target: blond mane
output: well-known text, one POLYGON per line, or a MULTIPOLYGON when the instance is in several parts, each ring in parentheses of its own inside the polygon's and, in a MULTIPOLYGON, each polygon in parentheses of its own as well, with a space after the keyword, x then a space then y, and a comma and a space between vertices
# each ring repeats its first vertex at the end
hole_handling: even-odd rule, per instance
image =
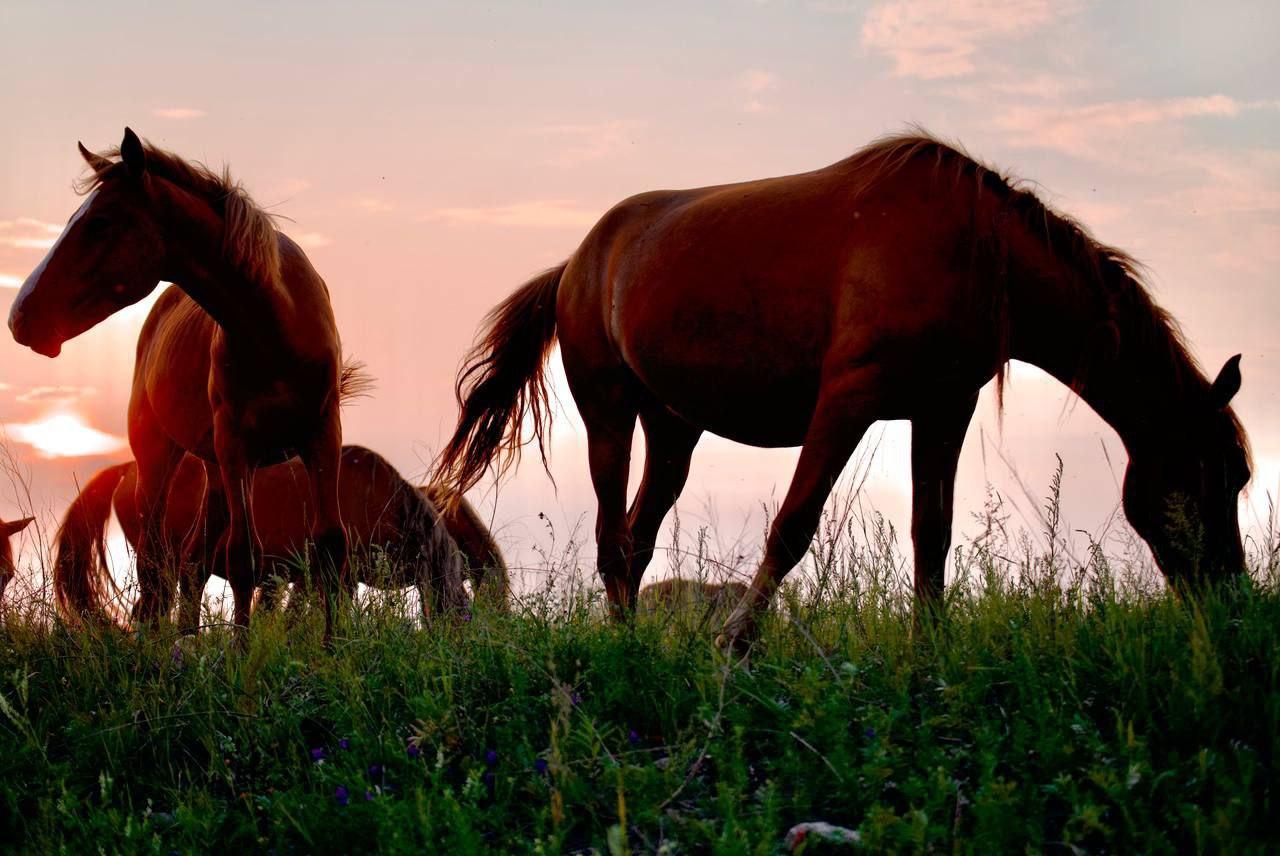
MULTIPOLYGON (((144 141, 148 172, 180 187, 207 202, 223 219, 225 226, 222 250, 225 259, 244 275, 258 282, 276 282, 280 275, 278 235, 273 216, 256 204, 239 182, 233 179, 226 166, 218 173, 201 163, 187 160, 144 141)), ((77 182, 75 190, 83 195, 114 179, 125 169, 117 146, 96 154, 102 159, 97 167, 91 167, 91 174, 77 182)))

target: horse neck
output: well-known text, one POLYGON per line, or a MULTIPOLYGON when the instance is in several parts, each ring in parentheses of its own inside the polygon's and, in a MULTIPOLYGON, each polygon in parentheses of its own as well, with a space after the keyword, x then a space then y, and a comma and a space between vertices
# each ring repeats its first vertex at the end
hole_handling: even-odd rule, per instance
MULTIPOLYGON (((224 252, 226 225, 222 217, 202 200, 176 186, 170 186, 166 236, 170 262, 165 277, 187 293, 224 331, 248 337, 281 329, 280 317, 286 298, 277 282, 245 274, 224 252)), ((255 338, 245 340, 269 341, 255 338)))
POLYGON ((1041 368, 1072 389, 1119 434, 1129 452, 1157 444, 1191 412, 1193 399, 1208 383, 1180 347, 1173 346, 1163 320, 1151 316, 1149 308, 1135 301, 1120 309, 1103 300, 1085 275, 1056 275, 1047 279, 1034 277, 1014 287, 1010 302, 1011 356, 1041 368))

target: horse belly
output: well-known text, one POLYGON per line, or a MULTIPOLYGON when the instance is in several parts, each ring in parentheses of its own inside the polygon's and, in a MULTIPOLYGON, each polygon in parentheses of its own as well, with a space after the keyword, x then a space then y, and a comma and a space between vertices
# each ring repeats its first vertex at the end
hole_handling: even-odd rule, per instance
POLYGON ((628 366, 661 403, 693 425, 735 441, 768 448, 801 444, 818 396, 819 380, 829 341, 828 294, 820 287, 792 289, 768 278, 680 282, 655 278, 624 291, 615 316, 614 337, 628 366))

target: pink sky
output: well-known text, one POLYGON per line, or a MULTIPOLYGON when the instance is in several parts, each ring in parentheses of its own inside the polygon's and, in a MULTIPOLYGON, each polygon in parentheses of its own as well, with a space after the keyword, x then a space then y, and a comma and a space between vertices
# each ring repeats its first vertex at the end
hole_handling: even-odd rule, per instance
MULTIPOLYGON (((345 436, 391 457, 407 475, 420 475, 454 421, 453 373, 484 312, 534 272, 567 256, 601 212, 630 193, 800 171, 835 161, 884 132, 916 122, 1041 185, 1044 197, 1149 265, 1159 300, 1175 313, 1207 368, 1243 351, 1244 388, 1236 401, 1259 463, 1243 521, 1249 526, 1280 482, 1280 365, 1273 335, 1280 242, 1280 102, 1276 48, 1280 11, 1270 4, 1241 4, 1228 13, 1194 1, 1134 6, 1036 0, 895 0, 887 2, 725 2, 647 5, 644 10, 579 3, 470 5, 223 4, 216 15, 126 2, 98 15, 59 3, 8 4, 0 17, 0 116, 0 297, 8 301, 79 203, 70 186, 82 167, 74 143, 100 148, 117 142, 126 123, 159 145, 216 165, 224 163, 306 248, 332 290, 346 348, 378 377, 375 396, 346 411, 345 436)), ((110 438, 123 435, 134 344, 145 307, 136 307, 80 337, 51 362, 0 336, 0 416, 11 452, 30 476, 34 504, 50 524, 80 482, 120 456, 110 438), (49 458, 40 448, 40 425, 64 426, 72 414, 101 434, 79 438, 76 457, 49 458)), ((1035 496, 1044 493, 1057 451, 1066 461, 1065 508, 1071 526, 1098 532, 1116 508, 1123 450, 1113 433, 1037 369, 1016 366, 1002 430, 987 397, 962 455, 957 532, 964 533, 990 481, 1032 519, 1031 504, 1008 471, 1009 460, 1035 496)), ((517 565, 548 540, 540 510, 561 532, 594 516, 578 418, 561 383, 563 406, 553 443, 558 495, 532 460, 494 497, 479 491, 517 565)), ((755 450, 708 437, 699 448, 681 510, 687 529, 706 521, 705 506, 713 502, 721 535, 759 538, 762 503, 781 499, 796 455, 793 450, 755 450)), ((880 439, 864 498, 907 530, 907 433, 900 423, 873 430, 859 455, 880 439)), ((16 516, 20 498, 0 479, 0 517, 16 516)))

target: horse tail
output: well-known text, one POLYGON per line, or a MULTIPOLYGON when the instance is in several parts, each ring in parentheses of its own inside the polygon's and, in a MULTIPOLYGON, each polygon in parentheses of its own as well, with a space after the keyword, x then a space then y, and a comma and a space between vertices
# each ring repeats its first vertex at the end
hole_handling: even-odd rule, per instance
POLYGON ((134 463, 130 461, 108 467, 95 475, 84 487, 68 509, 56 533, 53 569, 53 585, 56 603, 62 615, 70 621, 99 620, 113 621, 113 617, 106 604, 110 594, 120 594, 119 589, 111 575, 106 552, 106 530, 116 489, 134 463))
POLYGON ((486 600, 502 612, 509 608, 510 580, 507 564, 490 530, 472 504, 463 497, 453 494, 449 488, 438 482, 423 488, 430 503, 440 510, 441 522, 454 540, 466 563, 466 570, 477 599, 486 600))
POLYGON ((451 489, 451 503, 476 484, 491 465, 500 478, 516 462, 525 443, 522 428, 524 417, 529 413, 544 468, 550 476, 545 443, 551 420, 550 398, 545 376, 545 363, 556 337, 556 295, 566 264, 562 264, 533 278, 490 312, 482 334, 467 356, 458 376, 455 391, 462 411, 455 432, 444 449, 432 480, 451 489))

